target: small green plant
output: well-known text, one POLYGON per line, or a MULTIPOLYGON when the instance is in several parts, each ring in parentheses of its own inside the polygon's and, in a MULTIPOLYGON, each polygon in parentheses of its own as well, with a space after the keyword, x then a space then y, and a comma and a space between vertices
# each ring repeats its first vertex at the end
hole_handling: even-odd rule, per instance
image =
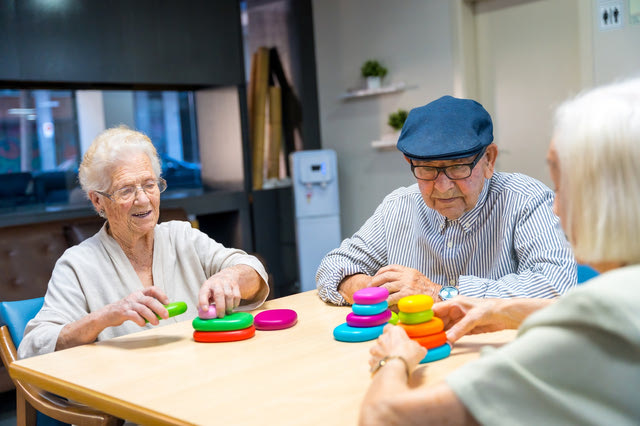
POLYGON ((397 131, 401 130, 408 116, 408 111, 401 109, 397 110, 399 111, 389 114, 388 123, 393 129, 397 131))
POLYGON ((362 65, 361 70, 362 76, 366 78, 369 77, 378 77, 383 78, 387 73, 387 69, 380 64, 377 60, 368 60, 362 65))

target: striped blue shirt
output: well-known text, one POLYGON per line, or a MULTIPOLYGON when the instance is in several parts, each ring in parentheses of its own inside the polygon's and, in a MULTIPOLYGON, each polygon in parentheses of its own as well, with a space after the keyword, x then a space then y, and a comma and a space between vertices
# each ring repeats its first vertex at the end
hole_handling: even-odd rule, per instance
POLYGON ((496 172, 491 179, 485 181, 476 206, 456 220, 449 220, 425 204, 417 184, 396 190, 387 196, 358 232, 324 257, 317 272, 316 279, 320 297, 325 301, 341 305, 347 303, 336 289, 343 278, 355 274, 375 275, 378 270, 386 265, 397 264, 416 269, 436 284, 457 286, 460 294, 475 297, 524 297, 555 298, 574 287, 577 282, 576 263, 568 242, 552 209, 554 193, 540 182, 526 175, 496 172))

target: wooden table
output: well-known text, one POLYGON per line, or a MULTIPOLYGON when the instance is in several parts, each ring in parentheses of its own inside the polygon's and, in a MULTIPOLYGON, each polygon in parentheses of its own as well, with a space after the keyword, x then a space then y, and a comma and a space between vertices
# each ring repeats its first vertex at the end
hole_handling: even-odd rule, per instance
MULTIPOLYGON (((368 362, 372 342, 348 343, 334 341, 332 334, 333 328, 344 322, 351 307, 336 307, 322 303, 315 290, 269 301, 254 314, 264 309, 289 308, 296 310, 299 318, 296 327, 278 331, 257 331, 255 337, 245 341, 225 343, 195 343, 192 338, 191 320, 105 341, 14 362, 10 368, 12 376, 73 400, 84 403, 119 417, 143 424, 222 424, 245 425, 266 424, 289 425, 355 425, 357 421, 360 404, 370 381, 368 362)), ((457 343, 450 357, 417 369, 412 380, 422 385, 439 381, 458 366, 478 356, 480 347, 487 345, 498 346, 515 338, 514 330, 466 337, 457 343)))

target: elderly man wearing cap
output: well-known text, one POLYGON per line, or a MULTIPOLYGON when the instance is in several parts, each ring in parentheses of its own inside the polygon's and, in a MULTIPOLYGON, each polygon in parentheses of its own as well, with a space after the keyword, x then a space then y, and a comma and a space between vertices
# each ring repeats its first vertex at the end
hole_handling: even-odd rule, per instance
POLYGON ((527 297, 554 298, 574 287, 577 281, 575 260, 557 217, 553 212, 553 192, 539 181, 521 174, 494 172, 498 150, 493 141, 493 127, 490 115, 480 104, 472 100, 444 97, 411 111, 402 130, 397 146, 409 164, 418 183, 407 188, 399 188, 387 196, 359 231, 325 256, 319 267, 316 278, 320 297, 325 301, 340 305, 350 303, 354 292, 364 287, 383 286, 389 290, 389 305, 394 305, 402 297, 413 294, 429 294, 436 300, 446 300, 458 294, 476 297, 527 297))

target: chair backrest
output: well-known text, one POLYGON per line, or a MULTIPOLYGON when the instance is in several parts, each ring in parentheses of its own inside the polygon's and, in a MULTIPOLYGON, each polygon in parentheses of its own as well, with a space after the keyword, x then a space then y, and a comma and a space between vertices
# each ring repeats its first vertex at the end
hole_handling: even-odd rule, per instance
POLYGON ((582 264, 578 264, 577 269, 578 280, 578 284, 581 284, 591 279, 600 274, 599 273, 599 272, 587 265, 582 264))
POLYGON ((27 324, 31 319, 35 317, 42 307, 44 302, 44 296, 38 298, 16 301, 0 302, 0 321, 7 325, 16 349, 20 344, 27 324))

